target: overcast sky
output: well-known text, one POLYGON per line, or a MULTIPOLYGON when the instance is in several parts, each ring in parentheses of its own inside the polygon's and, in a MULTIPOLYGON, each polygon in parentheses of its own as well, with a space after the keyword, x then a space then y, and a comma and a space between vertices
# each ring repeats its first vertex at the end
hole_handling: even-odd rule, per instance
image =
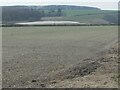
POLYGON ((97 7, 103 9, 115 10, 118 9, 118 4, 119 0, 3 0, 1 1, 2 3, 0 5, 3 6, 19 5, 41 5, 39 6, 44 5, 75 5, 84 6, 88 6, 97 7))

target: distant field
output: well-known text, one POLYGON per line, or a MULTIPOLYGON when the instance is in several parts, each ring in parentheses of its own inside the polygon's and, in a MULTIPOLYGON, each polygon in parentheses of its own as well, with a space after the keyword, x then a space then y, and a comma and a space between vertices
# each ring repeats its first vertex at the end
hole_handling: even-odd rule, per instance
POLYGON ((36 22, 30 22, 18 23, 15 24, 19 25, 74 25, 81 24, 79 22, 67 21, 38 21, 36 22))
POLYGON ((107 10, 63 10, 63 13, 64 15, 60 17, 43 17, 42 20, 59 20, 63 21, 63 20, 68 21, 72 20, 70 21, 75 21, 83 23, 87 23, 100 24, 107 24, 110 22, 106 20, 105 21, 105 16, 110 15, 116 16, 118 12, 117 11, 107 10))
POLYGON ((99 14, 106 14, 111 13, 112 14, 118 11, 106 10, 64 10, 64 11, 68 17, 69 16, 79 15, 83 15, 96 14, 96 15, 99 14))
POLYGON ((90 57, 95 55, 102 50, 108 45, 114 41, 117 40, 118 33, 117 28, 117 26, 74 26, 76 27, 68 26, 59 26, 57 27, 3 27, 2 35, 3 35, 3 64, 3 87, 40 87, 40 83, 43 83, 46 78, 51 77, 62 70, 66 69, 77 64, 77 63, 82 62, 82 60, 90 57))

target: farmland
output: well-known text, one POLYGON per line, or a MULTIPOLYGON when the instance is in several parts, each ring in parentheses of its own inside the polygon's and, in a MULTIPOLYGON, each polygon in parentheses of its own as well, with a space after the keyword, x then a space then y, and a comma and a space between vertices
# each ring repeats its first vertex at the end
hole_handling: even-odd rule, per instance
POLYGON ((63 10, 63 13, 66 15, 59 17, 43 17, 42 20, 52 20, 50 21, 55 20, 56 21, 57 20, 62 21, 66 20, 67 21, 75 21, 83 23, 99 24, 107 24, 112 23, 108 20, 106 20, 106 17, 112 16, 111 18, 112 20, 113 15, 115 17, 117 17, 118 12, 117 11, 107 10, 63 10))
POLYGON ((102 10, 99 8, 88 7, 65 5, 49 5, 47 6, 42 6, 44 7, 36 6, 24 6, 26 7, 20 6, 10 6, 12 7, 6 6, 2 7, 2 14, 4 17, 2 18, 3 24, 11 24, 27 22, 42 21, 73 21, 82 23, 91 24, 117 24, 118 18, 118 11, 116 10, 102 10))
POLYGON ((2 34, 3 42, 2 40, 3 48, 3 87, 41 87, 42 84, 46 82, 45 80, 52 77, 63 70, 67 70, 68 68, 72 67, 78 63, 82 63, 84 59, 94 56, 98 53, 102 51, 107 47, 109 47, 110 44, 116 40, 117 40, 118 34, 117 26, 60 26, 56 27, 56 26, 51 27, 47 26, 48 27, 3 27, 2 34))

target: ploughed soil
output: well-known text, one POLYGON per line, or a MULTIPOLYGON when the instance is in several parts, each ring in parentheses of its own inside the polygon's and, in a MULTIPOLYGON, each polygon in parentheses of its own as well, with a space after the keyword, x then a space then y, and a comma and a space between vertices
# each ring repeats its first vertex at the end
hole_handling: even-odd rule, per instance
POLYGON ((79 88, 86 87, 117 87, 118 67, 118 52, 117 45, 113 41, 117 39, 118 39, 118 34, 117 27, 115 26, 98 26, 88 27, 89 26, 82 27, 75 27, 69 26, 71 27, 19 27, 21 28, 15 27, 4 27, 2 33, 3 37, 2 44, 2 85, 3 88, 33 88, 48 87, 52 88, 57 87, 81 87, 79 88))
POLYGON ((78 63, 77 65, 66 70, 64 70, 58 73, 51 79, 46 79, 49 81, 46 84, 46 86, 43 82, 41 85, 42 87, 57 88, 90 88, 117 88, 118 86, 118 78, 120 78, 120 75, 118 73, 118 63, 120 63, 118 60, 119 60, 118 54, 119 56, 118 49, 118 43, 116 43, 96 56, 86 59, 81 63, 78 63))
POLYGON ((118 54, 119 56, 118 47, 118 43, 114 43, 113 45, 97 54, 96 56, 89 58, 83 60, 83 62, 79 63, 76 65, 66 69, 62 69, 61 71, 55 72, 55 74, 40 80, 39 82, 39 79, 33 79, 33 80, 29 82, 29 85, 25 88, 31 88, 31 84, 32 86, 33 87, 38 86, 38 88, 71 88, 118 88, 118 79, 120 78, 120 74, 118 72, 118 65, 120 62, 118 61, 119 59, 118 54))

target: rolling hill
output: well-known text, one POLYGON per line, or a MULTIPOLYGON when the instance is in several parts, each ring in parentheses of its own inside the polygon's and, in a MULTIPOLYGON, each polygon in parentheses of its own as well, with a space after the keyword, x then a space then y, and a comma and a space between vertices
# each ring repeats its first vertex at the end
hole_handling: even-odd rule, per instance
POLYGON ((3 18, 2 19, 3 23, 12 23, 21 22, 38 21, 76 21, 81 23, 96 24, 118 24, 118 11, 108 10, 102 10, 99 8, 93 7, 79 6, 63 5, 51 5, 47 6, 2 6, 2 14, 3 18))

